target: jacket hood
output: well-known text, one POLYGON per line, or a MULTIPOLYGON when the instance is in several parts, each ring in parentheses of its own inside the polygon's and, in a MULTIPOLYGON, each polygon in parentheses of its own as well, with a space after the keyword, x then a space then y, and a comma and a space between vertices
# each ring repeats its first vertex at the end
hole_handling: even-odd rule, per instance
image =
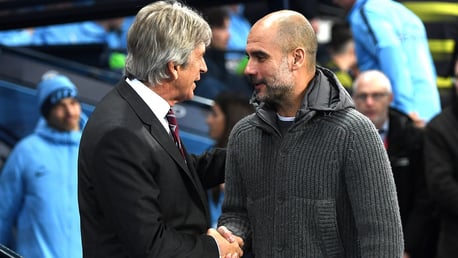
POLYGON ((315 76, 307 88, 305 97, 301 106, 300 112, 306 112, 309 110, 331 112, 341 110, 348 108, 354 108, 354 104, 346 89, 342 86, 333 72, 325 68, 317 66, 315 76))
MULTIPOLYGON (((318 66, 314 77, 307 87, 305 96, 302 102, 301 108, 298 111, 296 117, 302 117, 310 111, 333 112, 349 108, 354 108, 354 104, 352 99, 346 89, 341 84, 333 72, 328 69, 318 66)), ((256 99, 254 93, 250 102, 257 107, 258 111, 264 109, 271 109, 266 103, 259 103, 256 99)))

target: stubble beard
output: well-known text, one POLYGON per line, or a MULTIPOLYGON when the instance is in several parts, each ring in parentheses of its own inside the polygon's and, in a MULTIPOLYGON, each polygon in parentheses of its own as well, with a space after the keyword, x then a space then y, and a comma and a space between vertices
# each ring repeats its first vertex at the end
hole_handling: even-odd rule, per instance
POLYGON ((265 86, 266 84, 265 90, 263 95, 258 92, 257 91, 256 98, 258 101, 267 103, 271 105, 276 106, 282 103, 286 100, 290 98, 293 93, 294 85, 293 79, 290 72, 288 68, 287 62, 285 59, 280 66, 278 71, 271 83, 264 81, 265 86))

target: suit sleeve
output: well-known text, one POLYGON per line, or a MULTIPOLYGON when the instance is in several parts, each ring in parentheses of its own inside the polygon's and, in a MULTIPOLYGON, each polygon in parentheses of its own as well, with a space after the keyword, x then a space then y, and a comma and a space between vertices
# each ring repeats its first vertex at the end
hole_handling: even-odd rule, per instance
POLYGON ((224 183, 225 171, 226 148, 215 148, 202 154, 198 156, 192 155, 192 158, 195 165, 196 170, 205 189, 209 189, 219 184, 224 183))

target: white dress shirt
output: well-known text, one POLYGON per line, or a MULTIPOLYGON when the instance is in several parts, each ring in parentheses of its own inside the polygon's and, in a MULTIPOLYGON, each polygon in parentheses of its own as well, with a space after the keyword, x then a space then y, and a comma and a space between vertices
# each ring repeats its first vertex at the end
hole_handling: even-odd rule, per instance
POLYGON ((167 122, 166 116, 168 112, 171 107, 165 100, 153 91, 147 87, 147 86, 137 79, 130 80, 129 78, 126 78, 126 81, 135 91, 147 105, 158 119, 161 123, 169 135, 170 131, 168 120, 167 122))

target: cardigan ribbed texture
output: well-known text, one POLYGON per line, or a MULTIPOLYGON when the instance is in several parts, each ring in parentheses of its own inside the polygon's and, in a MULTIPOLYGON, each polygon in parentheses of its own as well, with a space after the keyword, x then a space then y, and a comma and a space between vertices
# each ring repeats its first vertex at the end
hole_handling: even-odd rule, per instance
POLYGON ((365 117, 354 109, 351 99, 329 70, 318 67, 314 81, 309 85, 305 98, 294 123, 285 135, 281 136, 277 127, 275 112, 262 102, 256 113, 240 121, 234 128, 230 137, 227 154, 225 199, 219 225, 225 225, 237 235, 241 235, 252 248, 255 257, 267 258, 272 257, 327 257, 402 257, 403 239, 395 187, 388 158, 373 124, 365 117))

